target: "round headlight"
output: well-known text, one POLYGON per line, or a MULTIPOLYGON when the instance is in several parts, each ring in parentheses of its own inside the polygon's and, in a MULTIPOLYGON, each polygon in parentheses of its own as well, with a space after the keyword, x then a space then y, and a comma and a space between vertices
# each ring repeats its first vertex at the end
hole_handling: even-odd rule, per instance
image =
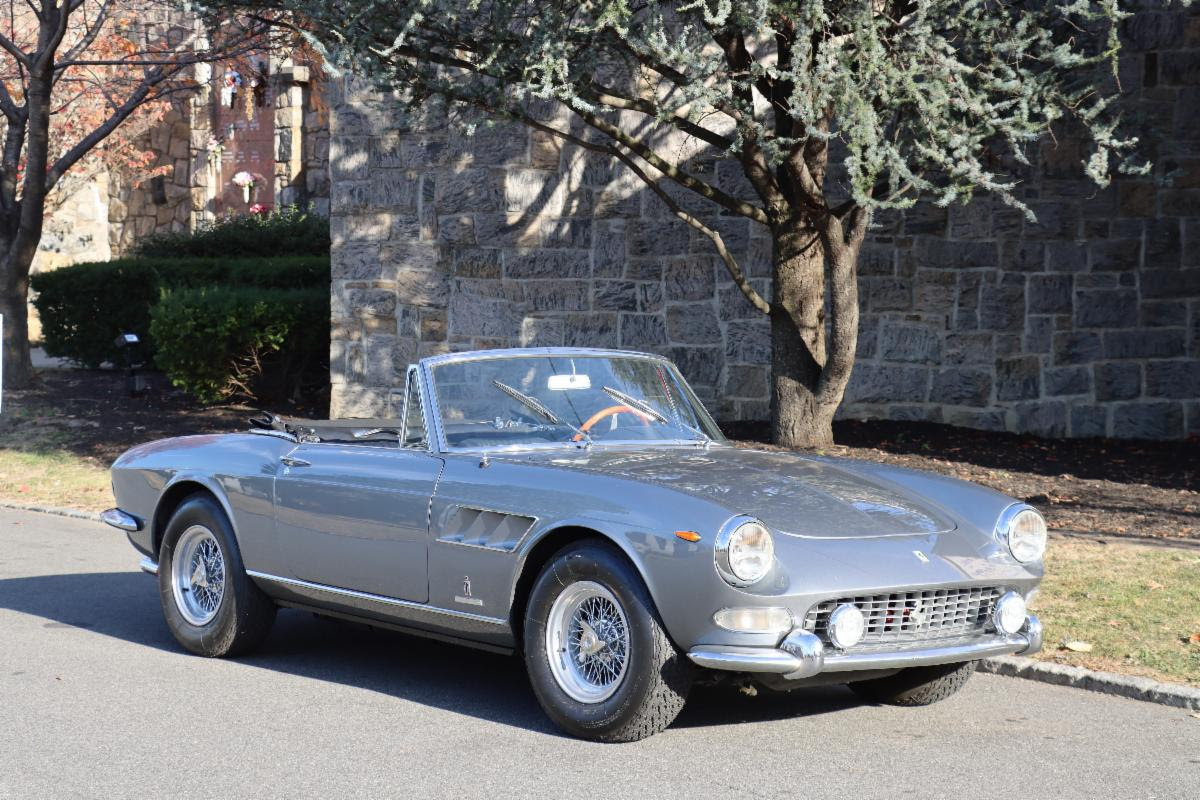
POLYGON ((1025 624, 1027 613, 1027 608, 1024 600, 1018 593, 1010 591, 1006 593, 997 601, 992 619, 998 631, 1009 635, 1017 633, 1025 624))
POLYGON ((723 526, 716 539, 714 553, 718 572, 726 581, 735 586, 746 586, 761 580, 773 565, 773 539, 768 529, 759 521, 750 517, 740 516, 732 519, 723 526))
POLYGON ((1044 518, 1032 507, 1015 507, 1015 513, 1006 513, 1001 521, 1002 527, 1001 531, 1011 553, 1016 560, 1026 563, 1041 559, 1045 551, 1047 539, 1047 528, 1044 518))

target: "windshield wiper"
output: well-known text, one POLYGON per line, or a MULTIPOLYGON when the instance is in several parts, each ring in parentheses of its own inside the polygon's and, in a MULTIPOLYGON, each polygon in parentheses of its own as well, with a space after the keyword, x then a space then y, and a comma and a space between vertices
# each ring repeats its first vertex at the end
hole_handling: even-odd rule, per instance
POLYGON ((569 428, 580 438, 585 439, 588 444, 592 444, 592 439, 589 433, 561 419, 547 407, 535 398, 520 391, 494 378, 491 383, 497 388, 541 416, 552 424, 569 428))
MULTIPOLYGON (((618 401, 635 409, 651 417, 664 424, 672 424, 668 418, 648 403, 609 386, 603 386, 602 390, 618 401)), ((701 430, 690 425, 677 418, 675 424, 695 434, 705 443, 711 443, 712 439, 701 430)))

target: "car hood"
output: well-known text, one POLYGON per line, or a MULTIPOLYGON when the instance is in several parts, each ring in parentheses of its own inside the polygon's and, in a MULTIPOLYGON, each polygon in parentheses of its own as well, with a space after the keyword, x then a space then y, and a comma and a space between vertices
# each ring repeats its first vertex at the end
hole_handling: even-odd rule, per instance
POLYGON ((683 450, 676 448, 655 448, 635 452, 597 449, 570 454, 528 454, 518 460, 658 485, 721 504, 733 514, 742 513, 757 517, 774 530, 812 538, 857 538, 878 536, 927 535, 954 530, 957 524, 934 504, 902 486, 877 476, 866 476, 833 459, 809 457, 793 453, 760 451, 721 446, 703 450, 683 450))

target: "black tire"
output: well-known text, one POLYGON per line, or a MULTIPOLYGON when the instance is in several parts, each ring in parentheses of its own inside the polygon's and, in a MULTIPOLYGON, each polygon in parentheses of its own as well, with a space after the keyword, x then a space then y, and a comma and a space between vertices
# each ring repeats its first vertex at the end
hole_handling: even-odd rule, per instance
POLYGON ((865 699, 877 703, 900 706, 925 706, 948 698, 959 690, 976 670, 977 661, 905 669, 889 677, 852 683, 848 686, 865 699))
POLYGON ((524 621, 524 655, 533 690, 547 715, 566 732, 584 739, 606 742, 630 742, 644 739, 668 727, 680 713, 693 680, 694 668, 669 639, 642 579, 622 554, 613 547, 600 542, 584 541, 565 547, 546 564, 531 591, 524 621), (609 591, 618 600, 628 625, 629 644, 625 671, 611 697, 587 704, 572 698, 559 684, 550 665, 546 634, 548 619, 555 600, 573 585, 583 581, 595 582, 609 591))
POLYGON ((158 571, 160 598, 166 622, 177 641, 189 651, 207 657, 226 657, 244 654, 258 646, 270 632, 276 613, 276 606, 247 575, 228 518, 216 500, 207 494, 199 493, 185 499, 175 511, 168 523, 159 552, 158 571), (184 532, 201 525, 212 533, 220 549, 225 565, 224 588, 214 616, 202 625, 196 625, 186 619, 176 600, 172 584, 173 562, 177 546, 184 532))

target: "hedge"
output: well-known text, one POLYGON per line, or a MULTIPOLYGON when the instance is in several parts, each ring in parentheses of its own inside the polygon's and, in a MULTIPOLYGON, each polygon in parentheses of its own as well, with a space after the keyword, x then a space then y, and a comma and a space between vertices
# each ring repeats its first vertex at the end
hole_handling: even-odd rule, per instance
POLYGON ((230 216, 190 232, 165 233, 146 237, 137 245, 136 255, 157 258, 218 257, 231 255, 244 256, 329 255, 330 247, 329 220, 325 217, 291 207, 265 215, 230 216))
POLYGON ((270 402, 296 396, 309 386, 324 385, 328 379, 328 330, 330 315, 330 295, 327 288, 281 289, 246 287, 211 287, 167 292, 151 312, 150 333, 156 345, 156 363, 175 385, 191 393, 203 402, 214 403, 238 397, 270 402))
POLYGON ((226 258, 214 259, 142 258, 80 264, 34 275, 30 284, 36 295, 33 300, 41 322, 45 351, 52 356, 66 358, 94 369, 105 361, 119 363, 122 355, 112 342, 121 332, 133 332, 144 338, 143 353, 152 354, 155 346, 150 328, 151 310, 166 291, 210 286, 273 289, 314 288, 329 293, 330 263, 327 255, 277 258, 226 258))

